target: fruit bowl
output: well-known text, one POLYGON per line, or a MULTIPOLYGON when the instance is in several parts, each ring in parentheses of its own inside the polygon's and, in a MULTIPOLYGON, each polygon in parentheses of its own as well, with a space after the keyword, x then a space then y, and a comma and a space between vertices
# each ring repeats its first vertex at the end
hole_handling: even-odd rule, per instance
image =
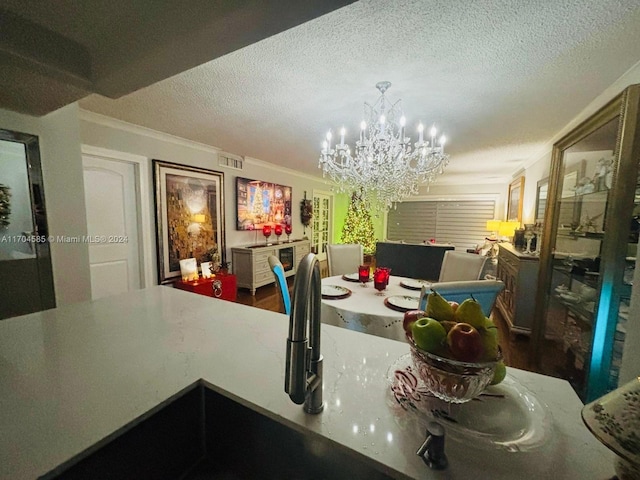
POLYGON ((418 348, 412 338, 408 336, 408 340, 412 359, 420 378, 424 381, 426 388, 436 397, 447 402, 456 403, 465 403, 480 395, 491 382, 498 364, 502 359, 501 351, 495 360, 491 361, 474 363, 458 361, 427 352, 418 348))

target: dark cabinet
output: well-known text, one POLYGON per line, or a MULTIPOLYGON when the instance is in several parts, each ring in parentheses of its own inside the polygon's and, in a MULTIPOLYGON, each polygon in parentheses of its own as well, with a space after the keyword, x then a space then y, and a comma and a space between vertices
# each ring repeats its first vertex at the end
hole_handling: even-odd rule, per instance
POLYGON ((533 323, 535 306, 535 290, 537 286, 538 272, 538 257, 532 254, 527 254, 517 250, 510 243, 500 243, 499 247, 496 277, 504 282, 505 287, 496 300, 496 306, 505 320, 509 328, 509 333, 530 334, 533 323))

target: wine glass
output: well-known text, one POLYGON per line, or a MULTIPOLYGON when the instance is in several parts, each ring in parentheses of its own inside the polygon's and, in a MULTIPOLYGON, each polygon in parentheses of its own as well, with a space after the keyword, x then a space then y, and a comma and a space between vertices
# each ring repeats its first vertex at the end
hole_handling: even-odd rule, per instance
POLYGON ((276 225, 275 226, 274 231, 277 238, 277 243, 280 243, 279 239, 283 232, 282 225, 278 224, 276 225))
POLYGON ((264 225, 262 230, 264 235, 266 239, 266 241, 265 245, 268 245, 268 240, 272 233, 272 230, 270 225, 264 225))
POLYGON ((290 224, 286 224, 285 227, 285 232, 287 236, 287 243, 290 243, 290 236, 292 232, 292 227, 290 224))
POLYGON ((370 269, 369 265, 360 265, 358 268, 358 276, 362 287, 366 287, 366 283, 369 281, 370 277, 370 269))
POLYGON ((384 295, 383 291, 385 290, 388 284, 390 273, 390 269, 387 267, 377 267, 374 273, 374 288, 379 291, 376 295, 380 296, 384 295))

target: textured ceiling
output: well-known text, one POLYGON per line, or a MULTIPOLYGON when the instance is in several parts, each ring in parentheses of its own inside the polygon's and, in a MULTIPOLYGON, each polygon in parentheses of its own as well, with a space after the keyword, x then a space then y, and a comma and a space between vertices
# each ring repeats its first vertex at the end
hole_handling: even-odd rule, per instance
MULTIPOLYGON (((387 94, 391 100, 402 99, 408 126, 415 127, 419 121, 443 128, 449 139, 450 166, 438 183, 453 184, 506 182, 521 166, 542 154, 546 142, 640 59, 640 3, 636 0, 482 0, 362 0, 114 100, 93 94, 80 102, 82 108, 220 148, 234 154, 252 157, 315 175, 320 145, 327 130, 346 126, 353 140, 362 116, 363 102, 377 99, 376 82, 389 79, 393 85, 387 94)), ((72 36, 80 42, 80 32, 72 36)))
POLYGON ((274 1, 252 0, 61 0, 1 0, 0 5, 0 88, 5 94, 0 96, 0 107, 34 115, 43 115, 94 92, 113 98, 117 98, 293 27, 350 3, 356 0, 282 0, 274 1))

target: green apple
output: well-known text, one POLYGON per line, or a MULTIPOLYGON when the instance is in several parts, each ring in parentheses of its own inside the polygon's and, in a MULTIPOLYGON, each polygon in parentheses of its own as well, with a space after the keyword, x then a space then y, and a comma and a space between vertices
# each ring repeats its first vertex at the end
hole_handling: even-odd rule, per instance
POLYGON ((492 381, 491 380, 490 385, 494 385, 498 384, 502 382, 506 376, 506 367, 505 363, 501 360, 502 361, 499 361, 496 367, 492 381))
POLYGON ((411 334, 411 327, 413 323, 419 319, 427 316, 424 310, 410 310, 405 312, 403 318, 403 328, 406 334, 411 334))
POLYGON ((466 323, 458 323, 447 333, 447 343, 454 359, 464 362, 476 362, 481 356, 483 352, 482 339, 477 329, 466 323))
POLYGON ((447 333, 444 327, 435 319, 427 317, 416 320, 411 326, 412 334, 414 341, 419 348, 427 352, 434 353, 440 350, 447 337, 447 333))

